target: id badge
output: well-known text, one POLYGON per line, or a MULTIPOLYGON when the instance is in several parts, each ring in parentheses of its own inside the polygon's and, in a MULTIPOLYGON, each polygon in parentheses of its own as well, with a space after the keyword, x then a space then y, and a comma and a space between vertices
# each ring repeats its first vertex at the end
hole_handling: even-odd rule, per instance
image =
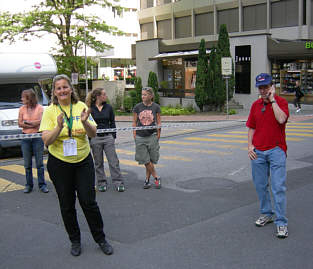
POLYGON ((68 140, 64 140, 63 143, 64 156, 76 156, 77 154, 77 143, 75 139, 66 139, 68 140))

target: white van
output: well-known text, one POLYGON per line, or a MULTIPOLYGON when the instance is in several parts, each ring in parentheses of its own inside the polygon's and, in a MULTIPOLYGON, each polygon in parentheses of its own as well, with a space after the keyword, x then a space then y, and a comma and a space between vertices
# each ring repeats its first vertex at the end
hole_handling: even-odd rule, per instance
MULTIPOLYGON (((44 85, 57 73, 57 66, 52 56, 48 54, 43 54, 5 53, 0 52, 0 135, 5 135, 18 134, 22 133, 21 129, 18 126, 18 111, 20 106, 22 106, 21 99, 21 94, 23 90, 31 88, 36 92, 39 103, 46 106, 50 102, 43 89, 44 85)), ((20 145, 20 140, 0 140, 0 156, 6 148, 18 146, 20 145)))

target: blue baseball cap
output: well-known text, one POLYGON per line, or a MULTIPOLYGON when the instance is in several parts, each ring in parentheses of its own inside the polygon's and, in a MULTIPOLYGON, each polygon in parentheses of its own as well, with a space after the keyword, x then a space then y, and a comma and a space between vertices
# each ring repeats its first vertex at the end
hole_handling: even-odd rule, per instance
POLYGON ((255 86, 258 87, 265 85, 268 85, 272 83, 272 76, 266 73, 262 73, 256 76, 256 82, 255 86))

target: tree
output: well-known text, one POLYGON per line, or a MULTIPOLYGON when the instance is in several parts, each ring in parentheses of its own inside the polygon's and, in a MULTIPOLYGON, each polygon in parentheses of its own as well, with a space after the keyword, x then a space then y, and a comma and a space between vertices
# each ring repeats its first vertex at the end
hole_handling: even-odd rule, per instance
POLYGON ((158 81, 156 73, 155 73, 151 71, 149 72, 148 81, 148 87, 151 87, 153 89, 154 93, 154 102, 158 103, 158 104, 160 103, 159 99, 158 88, 158 81))
MULTIPOLYGON (((59 59, 62 63, 63 72, 69 75, 71 73, 84 73, 83 69, 82 60, 78 55, 78 51, 84 47, 84 44, 98 52, 102 52, 112 47, 102 42, 99 38, 99 34, 104 33, 110 33, 123 34, 116 27, 107 25, 100 17, 87 15, 83 17, 84 0, 43 0, 38 4, 33 6, 31 11, 24 13, 19 13, 11 14, 7 12, 0 13, 0 42, 7 41, 13 44, 18 38, 29 42, 33 36, 40 37, 46 34, 54 35, 57 39, 57 48, 53 49, 53 54, 59 55, 59 59)), ((119 0, 85 0, 85 7, 102 7, 111 6, 118 10, 123 9, 114 3, 119 0)))
POLYGON ((142 100, 141 95, 143 86, 142 88, 142 81, 141 77, 136 77, 135 80, 135 87, 137 99, 136 98, 136 103, 140 103, 142 100))
POLYGON ((195 95, 195 100, 197 104, 200 109, 200 111, 203 111, 203 108, 206 103, 207 105, 208 91, 209 86, 208 81, 208 59, 206 54, 205 41, 203 38, 200 43, 199 50, 197 66, 196 80, 195 95))
POLYGON ((216 79, 217 73, 217 62, 216 64, 217 58, 216 46, 211 49, 209 60, 208 71, 208 89, 207 104, 210 106, 215 106, 216 108, 217 100, 217 84, 216 86, 217 77, 216 79))
MULTIPOLYGON (((222 79, 221 68, 221 57, 231 57, 230 48, 229 38, 226 25, 222 24, 220 27, 218 42, 217 46, 218 62, 217 60, 218 69, 220 73, 220 77, 222 81, 221 83, 222 87, 219 90, 218 99, 220 107, 221 106, 225 105, 226 97, 226 84, 225 80, 222 79)), ((229 80, 228 97, 230 100, 233 96, 233 91, 235 83, 234 72, 234 66, 232 62, 232 74, 229 80)))

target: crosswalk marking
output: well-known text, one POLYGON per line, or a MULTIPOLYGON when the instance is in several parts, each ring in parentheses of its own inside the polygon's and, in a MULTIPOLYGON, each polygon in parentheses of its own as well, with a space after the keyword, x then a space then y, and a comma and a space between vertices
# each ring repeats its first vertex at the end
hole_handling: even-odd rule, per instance
POLYGON ((234 143, 238 143, 245 144, 248 142, 245 140, 234 140, 228 139, 230 140, 224 139, 209 138, 195 137, 189 137, 187 138, 183 138, 186 140, 196 141, 213 142, 217 142, 234 143))
POLYGON ((0 178, 0 193, 2 193, 7 192, 20 190, 24 189, 24 186, 15 183, 2 178, 0 178))
MULTIPOLYGON (((292 136, 303 136, 303 137, 307 136, 307 134, 297 135, 296 135, 292 132, 288 133, 287 131, 286 133, 287 137, 286 138, 287 141, 295 141, 300 142, 298 141, 302 141, 305 139, 299 138, 289 137, 292 136)), ((245 138, 246 136, 247 138, 247 131, 231 131, 227 133, 236 134, 246 134, 245 138)), ((309 135, 310 137, 312 136, 310 135, 309 135)))
MULTIPOLYGON (((229 144, 229 145, 222 144, 212 143, 205 145, 202 144, 204 143, 190 142, 176 141, 172 141, 168 140, 170 141, 160 141, 161 144, 175 145, 190 146, 196 146, 200 145, 201 147, 205 146, 218 148, 227 149, 231 148, 238 149, 246 150, 246 147, 244 147, 244 148, 240 146, 234 145, 229 144)), ((172 146, 169 147, 161 145, 163 146, 160 148, 172 148, 172 146)), ((180 148, 178 149, 187 150, 184 148, 180 148)))
MULTIPOLYGON (((119 162, 124 165, 129 166, 141 167, 144 165, 140 165, 135 161, 123 159, 119 159, 119 162)), ((164 167, 164 165, 159 164, 155 164, 157 165, 153 165, 157 168, 164 167)), ((104 161, 105 162, 107 162, 106 158, 104 161)))
POLYGON ((170 132, 166 134, 169 135, 183 134, 188 132, 189 133, 190 132, 197 131, 197 129, 184 129, 180 131, 170 132))
POLYGON ((302 129, 308 129, 312 130, 313 127, 309 126, 296 126, 292 125, 291 127, 291 125, 287 125, 286 129, 293 128, 298 129, 302 131, 302 129))
POLYGON ((209 134, 205 136, 214 137, 222 137, 226 138, 230 137, 237 138, 247 138, 247 135, 236 135, 220 134, 209 134))
MULTIPOLYGON (((211 150, 193 149, 186 149, 177 147, 167 146, 162 146, 162 148, 167 149, 169 149, 177 151, 185 152, 200 153, 212 155, 220 155, 224 156, 226 155, 230 155, 233 153, 229 152, 222 152, 211 150)), ((246 151, 246 148, 245 149, 246 151)))
MULTIPOLYGON (((297 125, 302 126, 300 125, 309 126, 313 126, 313 123, 298 123, 292 122, 294 123, 290 123, 290 125, 297 125)), ((289 124, 288 122, 287 127, 289 124)))
MULTIPOLYGON (((19 165, 7 165, 5 166, 0 166, 0 169, 12 172, 23 175, 25 175, 25 170, 23 166, 19 165)), ((36 178, 37 178, 37 169, 35 168, 32 169, 33 177, 36 178)), ((45 170, 45 180, 52 182, 51 181, 49 175, 45 170)))
POLYGON ((188 146, 203 145, 200 143, 194 142, 190 142, 174 141, 161 141, 158 143, 163 144, 168 144, 181 145, 188 146))
POLYGON ((296 133, 288 132, 287 130, 286 135, 289 136, 294 136, 309 137, 313 137, 313 134, 301 133, 296 133))
MULTIPOLYGON (((189 158, 175 156, 171 156, 161 155, 160 159, 173 160, 183 161, 190 162, 193 160, 189 158)), ((135 154, 135 152, 126 150, 118 149, 117 148, 116 152, 122 154, 134 156, 135 154)))
POLYGON ((309 133, 313 133, 313 130, 309 130, 303 129, 305 130, 293 129, 288 129, 288 127, 286 131, 289 132, 294 132, 309 133))

